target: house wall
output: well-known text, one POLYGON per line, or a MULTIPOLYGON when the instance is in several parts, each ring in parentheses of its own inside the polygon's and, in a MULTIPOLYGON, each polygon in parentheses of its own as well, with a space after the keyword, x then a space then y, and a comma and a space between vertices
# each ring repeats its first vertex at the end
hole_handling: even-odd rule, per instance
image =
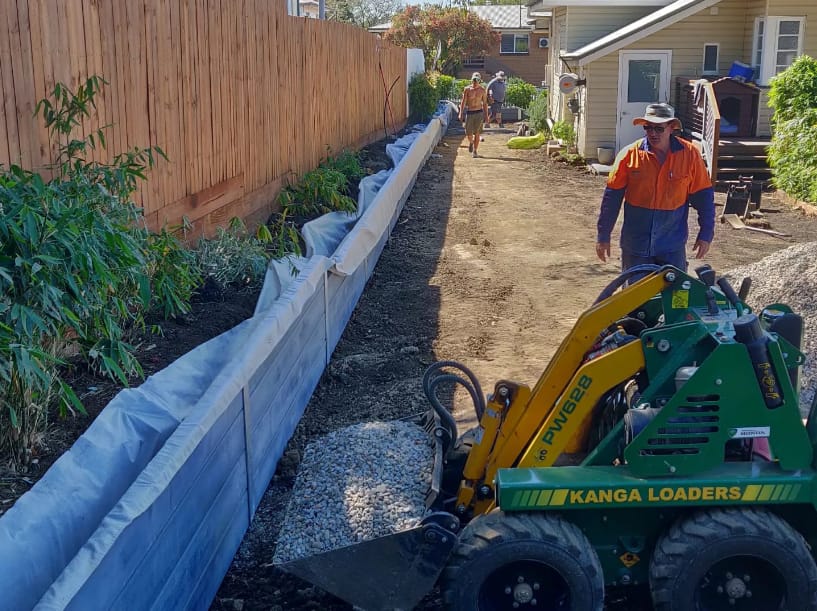
POLYGON ((566 47, 568 51, 574 51, 616 30, 621 28, 654 11, 656 7, 607 7, 593 6, 591 7, 570 7, 566 9, 567 21, 567 34, 566 47))
POLYGON ((487 56, 485 68, 487 74, 493 74, 500 70, 504 71, 510 76, 518 77, 537 86, 541 86, 546 77, 546 70, 549 60, 550 48, 539 49, 539 39, 549 39, 548 33, 529 33, 529 53, 525 55, 502 55, 498 53, 487 56))
MULTIPOLYGON (((813 0, 750 0, 747 5, 744 38, 745 54, 750 64, 753 44, 755 18, 767 15, 776 16, 806 17, 806 23, 804 32, 803 49, 804 54, 817 58, 817 3, 813 0)), ((757 136, 761 138, 771 138, 771 120, 772 110, 768 105, 768 87, 761 87, 761 94, 758 111, 757 126, 757 136)))
POLYGON ((309 18, 319 18, 319 6, 316 4, 302 4, 300 8, 300 12, 301 16, 309 18))
POLYGON ((558 77, 567 70, 558 57, 566 51, 567 11, 563 6, 553 10, 553 21, 551 35, 551 63, 549 88, 551 93, 548 97, 549 113, 552 120, 559 120, 563 117, 564 109, 563 97, 558 91, 558 77))
MULTIPOLYGON (((550 56, 550 48, 539 49, 539 40, 543 38, 550 39, 549 33, 545 32, 531 33, 529 35, 529 53, 524 55, 500 54, 498 43, 496 48, 492 53, 484 55, 484 66, 481 70, 483 79, 487 80, 500 70, 504 71, 507 75, 521 78, 528 82, 540 87, 547 77, 547 68, 550 56)), ((457 78, 469 78, 475 67, 460 67, 457 72, 457 78)))
POLYGON ((803 53, 812 57, 817 57, 817 2, 814 0, 768 0, 768 7, 767 14, 773 16, 778 16, 797 17, 802 16, 806 17, 806 22, 804 34, 804 40, 803 53))
MULTIPOLYGON (((558 87, 559 76, 571 70, 577 71, 581 77, 582 73, 578 66, 566 66, 558 59, 561 52, 573 51, 638 19, 651 12, 655 8, 637 7, 622 7, 608 8, 595 6, 593 7, 558 7, 553 10, 552 19, 551 45, 553 62, 550 71, 550 84, 549 109, 551 118, 555 121, 574 121, 574 116, 566 107, 567 96, 560 95, 558 87)), ((584 93, 581 89, 578 95, 582 104, 584 103, 584 93)), ((578 132, 577 137, 580 144, 583 134, 578 132)))
MULTIPOLYGON (((720 43, 718 67, 721 74, 727 74, 734 60, 748 61, 752 50, 745 51, 745 23, 746 19, 745 2, 741 0, 724 0, 716 5, 717 11, 706 9, 645 38, 621 50, 672 50, 671 78, 681 75, 697 76, 701 74, 704 43, 720 43)), ((581 147, 579 152, 587 157, 596 157, 596 147, 616 141, 619 51, 615 51, 586 65, 587 84, 581 96, 588 96, 577 136, 581 147)), ((674 92, 670 86, 670 96, 674 92)))
POLYGON ((767 0, 747 0, 745 11, 744 32, 744 47, 745 55, 750 64, 752 63, 751 55, 753 46, 754 26, 755 18, 765 16, 766 10, 767 0))

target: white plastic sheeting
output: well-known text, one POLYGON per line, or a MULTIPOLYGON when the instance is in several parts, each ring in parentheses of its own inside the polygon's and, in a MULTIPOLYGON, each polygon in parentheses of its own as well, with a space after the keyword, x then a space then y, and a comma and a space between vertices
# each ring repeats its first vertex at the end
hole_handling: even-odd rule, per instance
POLYGON ((420 169, 447 126, 453 108, 446 104, 424 129, 402 144, 395 143, 394 159, 399 163, 378 189, 361 188, 362 214, 344 238, 337 227, 349 227, 348 219, 323 220, 331 237, 313 237, 313 256, 296 261, 297 275, 286 262, 287 276, 269 275, 254 317, 188 353, 135 388, 120 392, 65 455, 0 520, 0 609, 206 609, 215 594, 290 437, 351 314, 420 169), (330 257, 320 251, 340 238, 340 245, 330 257))

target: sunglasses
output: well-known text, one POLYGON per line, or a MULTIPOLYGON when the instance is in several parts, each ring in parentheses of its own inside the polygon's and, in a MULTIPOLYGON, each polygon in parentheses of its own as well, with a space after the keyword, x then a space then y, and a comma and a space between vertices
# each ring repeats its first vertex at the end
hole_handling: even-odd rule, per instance
POLYGON ((662 134, 665 130, 666 128, 662 126, 646 125, 643 126, 645 132, 654 132, 657 134, 662 134))

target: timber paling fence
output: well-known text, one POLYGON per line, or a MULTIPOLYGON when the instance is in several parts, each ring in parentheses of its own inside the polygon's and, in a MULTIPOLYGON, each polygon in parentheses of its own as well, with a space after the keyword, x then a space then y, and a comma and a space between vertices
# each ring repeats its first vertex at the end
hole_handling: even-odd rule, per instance
POLYGON ((288 16, 282 0, 0 0, 0 165, 16 164, 34 170, 54 162, 55 149, 41 120, 33 117, 35 106, 59 81, 73 90, 88 77, 97 74, 109 82, 98 99, 97 111, 77 132, 86 135, 107 124, 108 152, 96 152, 102 162, 135 146, 160 146, 170 161, 160 160, 136 196, 151 229, 177 224, 185 217, 193 223, 194 234, 209 234, 235 216, 262 222, 273 208, 274 197, 286 182, 315 167, 323 157, 347 148, 357 148, 384 136, 384 109, 389 88, 388 131, 403 127, 407 116, 406 51, 383 42, 377 37, 351 25, 288 16))

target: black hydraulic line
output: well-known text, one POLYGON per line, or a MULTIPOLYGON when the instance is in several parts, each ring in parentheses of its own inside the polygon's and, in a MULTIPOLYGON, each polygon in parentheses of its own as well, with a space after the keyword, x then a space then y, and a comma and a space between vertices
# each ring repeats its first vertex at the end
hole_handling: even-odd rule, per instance
POLYGON ((654 272, 660 270, 662 266, 654 264, 642 264, 630 268, 623 272, 614 280, 603 289, 594 303, 594 305, 608 298, 619 288, 635 275, 643 274, 646 272, 654 272))
POLYGON ((423 377, 423 388, 427 398, 451 434, 453 439, 457 439, 457 432, 456 423, 449 410, 444 407, 437 396, 437 385, 444 383, 452 383, 459 384, 465 388, 471 396, 477 416, 480 420, 485 410, 485 400, 479 383, 475 375, 466 367, 455 361, 439 361, 428 367, 423 377), (443 371, 446 367, 458 370, 465 374, 465 377, 443 371))

